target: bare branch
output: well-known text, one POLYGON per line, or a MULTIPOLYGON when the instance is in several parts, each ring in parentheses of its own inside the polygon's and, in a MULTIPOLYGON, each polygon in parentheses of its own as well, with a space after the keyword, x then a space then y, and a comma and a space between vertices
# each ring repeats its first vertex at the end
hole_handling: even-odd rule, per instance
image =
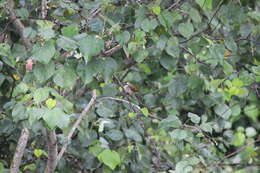
POLYGON ((116 46, 108 50, 103 52, 103 55, 106 56, 110 56, 114 53, 121 49, 122 47, 119 45, 116 46))
POLYGON ((231 153, 225 156, 225 158, 229 158, 239 153, 245 149, 246 149, 246 147, 255 143, 260 142, 260 137, 254 141, 249 143, 246 145, 231 153))
MULTIPOLYGON (((179 0, 173 4, 169 7, 168 6, 167 10, 175 10, 180 7, 186 2, 189 0, 179 0)), ((192 1, 193 1, 194 0, 192 0, 192 1)))
POLYGON ((47 165, 45 170, 44 173, 54 173, 55 169, 57 165, 57 152, 58 154, 57 147, 57 141, 56 134, 55 130, 49 131, 48 129, 47 131, 47 138, 48 152, 48 156, 47 165))
POLYGON ((92 97, 90 101, 86 107, 82 112, 80 115, 80 116, 73 125, 69 132, 67 137, 66 142, 61 149, 57 157, 57 162, 59 162, 59 161, 63 155, 66 150, 68 145, 69 145, 71 138, 73 134, 80 124, 83 119, 89 111, 92 105, 95 103, 96 99, 96 92, 94 89, 92 97))
POLYGON ((139 111, 141 111, 140 105, 139 107, 138 105, 126 100, 118 98, 110 97, 103 97, 98 100, 102 101, 100 100, 108 99, 122 102, 126 103, 133 106, 134 107, 139 111))
POLYGON ((44 19, 46 18, 48 13, 46 12, 48 12, 47 9, 47 0, 42 0, 41 3, 41 18, 44 19))
POLYGON ((7 7, 6 7, 9 12, 9 20, 12 21, 15 27, 18 31, 18 32, 20 35, 23 43, 26 48, 29 49, 32 47, 30 40, 28 40, 28 39, 24 37, 24 28, 25 28, 23 24, 19 18, 18 19, 15 13, 14 6, 14 2, 13 0, 9 0, 7 4, 7 7))
POLYGON ((29 135, 29 130, 27 128, 23 128, 25 129, 22 129, 20 137, 18 141, 17 148, 16 146, 16 151, 14 155, 13 160, 11 164, 10 171, 10 173, 17 173, 19 169, 21 162, 22 156, 23 158, 24 151, 26 147, 28 141, 29 135))
POLYGON ((256 140, 249 143, 248 144, 241 147, 237 150, 228 154, 222 159, 219 161, 214 161, 208 164, 209 166, 214 165, 220 165, 222 164, 223 166, 224 162, 223 163, 224 159, 226 159, 232 157, 237 154, 241 152, 247 148, 247 146, 249 146, 255 143, 256 143, 260 142, 260 138, 259 136, 256 140))

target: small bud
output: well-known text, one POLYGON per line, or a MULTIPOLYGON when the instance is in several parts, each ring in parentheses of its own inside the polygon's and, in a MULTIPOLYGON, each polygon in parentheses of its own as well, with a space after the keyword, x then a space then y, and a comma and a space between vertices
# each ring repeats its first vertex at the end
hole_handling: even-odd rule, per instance
POLYGON ((30 60, 27 60, 26 66, 26 70, 32 70, 33 66, 33 60, 29 59, 30 60))

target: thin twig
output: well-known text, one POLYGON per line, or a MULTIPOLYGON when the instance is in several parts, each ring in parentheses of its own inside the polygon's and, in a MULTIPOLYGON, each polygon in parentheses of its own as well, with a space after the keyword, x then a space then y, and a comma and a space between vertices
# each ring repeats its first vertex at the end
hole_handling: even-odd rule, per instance
POLYGON ((256 163, 220 163, 217 165, 224 166, 253 166, 260 167, 260 164, 256 163))
POLYGON ((16 173, 20 170, 19 169, 21 162, 21 160, 23 156, 28 140, 29 136, 29 130, 27 128, 23 128, 25 129, 22 129, 20 137, 17 144, 16 151, 14 155, 13 160, 11 164, 10 171, 10 173, 16 173))
POLYGON ((256 143, 260 142, 260 136, 259 138, 252 142, 248 143, 248 144, 243 146, 237 150, 233 152, 232 152, 224 157, 224 158, 217 162, 212 162, 208 165, 210 166, 211 165, 218 165, 224 162, 223 161, 223 160, 231 157, 239 153, 245 149, 246 149, 246 147, 255 143, 256 143))
POLYGON ((118 98, 110 97, 103 97, 99 99, 100 101, 106 99, 108 99, 122 102, 126 103, 133 106, 134 107, 139 111, 141 110, 140 106, 138 106, 138 105, 126 100, 118 98))
POLYGON ((116 46, 108 50, 103 52, 103 55, 106 56, 110 56, 114 53, 121 49, 122 47, 119 45, 116 46))
POLYGON ((231 153, 225 156, 224 158, 229 158, 237 154, 242 151, 248 146, 258 142, 260 142, 260 136, 258 139, 254 141, 249 143, 249 144, 246 145, 231 153))
MULTIPOLYGON (((180 7, 186 2, 189 0, 179 0, 173 4, 169 7, 168 6, 167 10, 175 10, 180 7)), ((193 1, 194 0, 192 0, 192 1, 193 1)))
POLYGON ((208 30, 209 30, 211 24, 213 20, 217 14, 220 10, 223 4, 223 0, 219 3, 219 4, 216 10, 210 19, 207 25, 207 27, 199 32, 197 32, 197 33, 193 35, 189 38, 180 42, 180 44, 186 43, 187 42, 191 40, 196 37, 200 36, 200 35, 208 30))
POLYGON ((61 149, 57 157, 57 162, 59 162, 59 161, 63 155, 67 148, 70 142, 71 138, 73 135, 73 134, 80 124, 81 122, 89 111, 92 105, 95 103, 96 99, 96 92, 94 89, 92 96, 92 97, 85 109, 83 110, 79 117, 75 122, 70 130, 66 139, 66 141, 62 148, 61 149))

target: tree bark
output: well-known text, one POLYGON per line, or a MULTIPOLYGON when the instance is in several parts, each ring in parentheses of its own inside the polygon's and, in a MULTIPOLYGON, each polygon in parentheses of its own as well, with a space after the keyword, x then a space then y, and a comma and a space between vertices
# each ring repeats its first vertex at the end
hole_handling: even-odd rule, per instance
POLYGON ((55 130, 49 131, 48 129, 47 131, 47 138, 48 152, 48 156, 47 165, 45 170, 44 173, 54 173, 57 163, 57 141, 56 134, 55 130))
POLYGON ((29 135, 29 130, 27 128, 23 128, 25 129, 22 129, 20 137, 18 141, 17 148, 16 146, 16 151, 14 155, 13 160, 11 164, 10 171, 10 173, 17 173, 19 169, 21 162, 22 156, 23 158, 24 151, 26 147, 28 141, 29 135))

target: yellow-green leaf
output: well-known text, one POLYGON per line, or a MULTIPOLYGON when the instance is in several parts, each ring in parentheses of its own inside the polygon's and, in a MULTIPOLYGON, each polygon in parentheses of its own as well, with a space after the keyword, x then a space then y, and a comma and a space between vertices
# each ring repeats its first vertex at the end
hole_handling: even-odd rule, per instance
POLYGON ((56 100, 50 98, 48 99, 47 99, 45 103, 46 103, 46 106, 50 109, 54 108, 56 105, 56 100))
POLYGON ((156 5, 152 7, 152 12, 157 15, 159 15, 161 11, 161 10, 160 6, 156 5))
POLYGON ((147 108, 145 107, 141 109, 142 113, 146 116, 150 115, 149 114, 149 112, 147 108))

